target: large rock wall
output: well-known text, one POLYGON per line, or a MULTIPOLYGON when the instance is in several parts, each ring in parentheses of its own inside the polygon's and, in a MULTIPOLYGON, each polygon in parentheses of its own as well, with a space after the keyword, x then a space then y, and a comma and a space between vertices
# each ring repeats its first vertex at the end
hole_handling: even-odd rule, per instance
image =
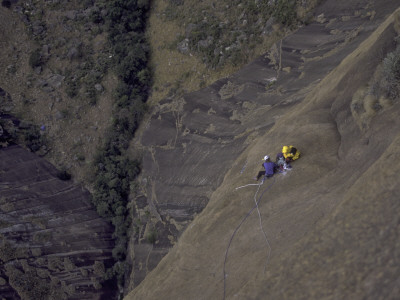
POLYGON ((99 299, 103 296, 110 300, 116 295, 116 286, 109 282, 102 286, 105 268, 113 264, 111 252, 114 245, 112 237, 113 227, 98 216, 90 201, 90 193, 71 181, 60 180, 57 176, 58 170, 47 161, 17 145, 11 145, 0 150, 0 293, 3 298, 11 299, 99 299))
MULTIPOLYGON (((279 294, 279 289, 285 289, 284 281, 291 268, 287 263, 279 282, 272 279, 281 271, 279 256, 309 232, 345 198, 350 198, 352 194, 344 194, 368 168, 368 162, 378 161, 395 137, 395 128, 385 131, 384 126, 376 125, 388 118, 388 123, 393 122, 394 113, 387 111, 373 122, 378 131, 363 132, 352 118, 351 106, 352 96, 360 86, 367 84, 384 54, 393 50, 395 33, 392 24, 379 33, 382 38, 361 46, 371 52, 369 56, 361 51, 358 55, 365 55, 351 71, 343 69, 323 79, 360 46, 397 7, 396 1, 385 1, 376 6, 367 1, 326 1, 317 9, 315 21, 275 45, 268 54, 258 59, 229 78, 222 79, 209 87, 178 99, 167 99, 160 104, 147 124, 141 142, 145 146, 143 180, 147 204, 160 223, 172 225, 192 219, 194 208, 205 208, 190 226, 177 226, 178 234, 184 233, 173 249, 136 289, 127 298, 155 299, 161 295, 176 299, 210 299, 225 296, 225 282, 222 276, 225 250, 233 231, 253 205, 254 191, 244 191, 239 196, 233 188, 249 183, 260 167, 261 158, 266 154, 273 155, 285 144, 294 144, 303 152, 303 159, 296 164, 293 172, 276 179, 277 184, 265 195, 272 193, 274 197, 262 212, 272 236, 274 269, 266 275, 261 271, 268 248, 260 231, 256 214, 241 230, 245 232, 234 245, 234 251, 229 258, 227 295, 258 299, 269 293, 265 287, 275 288, 270 299, 286 298, 279 294)), ((288 252, 286 259, 295 262, 296 252, 288 252)), ((285 296, 295 298, 295 288, 285 296)), ((346 60, 347 65, 358 57, 354 55, 346 60)), ((314 254, 309 252, 306 261, 314 254)), ((392 243, 388 249, 396 249, 392 243)))

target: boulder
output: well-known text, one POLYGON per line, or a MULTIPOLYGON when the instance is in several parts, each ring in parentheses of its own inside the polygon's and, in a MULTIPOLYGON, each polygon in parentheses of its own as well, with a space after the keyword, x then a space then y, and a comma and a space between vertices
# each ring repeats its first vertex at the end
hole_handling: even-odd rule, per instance
POLYGON ((47 80, 48 85, 54 88, 59 88, 62 84, 62 83, 65 78, 66 77, 59 74, 53 74, 49 76, 47 80))
POLYGON ((95 84, 94 88, 95 88, 97 92, 102 92, 104 89, 102 85, 98 83, 96 84, 95 84))
POLYGON ((188 54, 190 49, 189 48, 189 40, 190 39, 186 38, 185 39, 178 43, 177 48, 178 51, 184 54, 188 54))

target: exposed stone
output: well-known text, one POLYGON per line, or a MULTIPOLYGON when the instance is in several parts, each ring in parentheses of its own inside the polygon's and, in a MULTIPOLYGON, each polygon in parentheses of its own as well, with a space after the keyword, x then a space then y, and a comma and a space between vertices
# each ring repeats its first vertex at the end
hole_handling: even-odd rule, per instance
POLYGON ((96 84, 94 85, 96 86, 94 86, 97 92, 102 92, 104 89, 102 85, 98 83, 96 84))
POLYGON ((48 45, 44 45, 43 44, 41 53, 43 57, 47 58, 50 54, 50 46, 48 45))
POLYGON ((36 36, 41 34, 45 31, 45 27, 41 25, 37 24, 33 24, 35 25, 32 25, 32 33, 36 36))
POLYGON ((39 66, 34 69, 35 74, 39 74, 38 75, 42 72, 42 66, 39 66))
POLYGON ((189 40, 190 39, 186 38, 183 40, 179 43, 178 42, 177 49, 178 51, 184 54, 188 54, 189 52, 189 40))
MULTIPOLYGON (((87 269, 91 272, 92 280, 101 281, 103 276, 99 272, 93 273, 93 267, 95 263, 110 266, 113 262, 111 251, 114 245, 112 238, 113 228, 109 223, 99 217, 91 203, 88 191, 70 181, 62 181, 57 176, 58 170, 44 159, 16 145, 0 149, 0 182, 8 184, 0 184, 2 220, 8 220, 0 227, 2 240, 0 244, 1 252, 8 251, 1 257, 0 274, 7 275, 7 280, 0 280, 1 296, 6 299, 62 299, 67 296, 63 292, 68 291, 68 299, 101 299, 116 299, 115 294, 118 289, 114 286, 94 287, 80 270, 87 269), (53 298, 60 290, 64 297, 53 298), (12 205, 4 206, 4 202, 10 202, 12 198, 12 205), (17 280, 16 276, 21 276, 18 285, 14 284, 17 280)), ((45 154, 49 149, 42 147, 39 151, 41 155, 45 154)))
MULTIPOLYGON (((143 176, 149 180, 143 183, 148 205, 154 205, 161 216, 174 216, 190 218, 190 208, 211 196, 207 209, 203 210, 186 229, 172 252, 163 259, 163 266, 153 271, 127 299, 152 298, 178 299, 184 289, 188 299, 202 295, 206 298, 215 298, 222 294, 222 282, 214 283, 224 264, 223 253, 227 254, 227 298, 263 298, 270 292, 270 299, 320 299, 329 293, 354 299, 379 298, 385 289, 387 299, 396 296, 398 266, 388 271, 387 262, 398 247, 395 222, 384 222, 386 214, 379 214, 377 207, 387 212, 395 208, 398 216, 398 189, 386 191, 398 185, 398 165, 390 171, 379 163, 395 156, 398 143, 398 111, 384 110, 391 118, 386 128, 383 115, 377 114, 376 132, 366 132, 371 141, 368 149, 357 142, 362 135, 355 125, 348 103, 354 90, 353 77, 360 84, 365 85, 374 72, 374 65, 382 61, 374 58, 386 43, 392 43, 394 32, 392 27, 379 31, 379 44, 363 43, 379 25, 377 21, 353 39, 349 48, 344 44, 345 34, 340 32, 334 40, 329 32, 336 27, 327 28, 316 23, 301 28, 278 43, 277 69, 266 54, 226 79, 220 79, 207 88, 183 96, 186 102, 182 109, 175 108, 173 97, 160 103, 161 109, 153 114, 140 139, 143 146, 149 149, 143 156, 143 176), (254 204, 252 198, 257 188, 234 194, 235 187, 249 184, 255 168, 264 151, 278 151, 286 143, 301 143, 305 156, 294 165, 292 173, 267 181, 261 189, 275 185, 260 207, 274 242, 274 253, 289 251, 290 264, 276 254, 266 266, 265 258, 269 255, 267 247, 259 249, 258 244, 262 239, 262 232, 253 233, 259 218, 248 219, 241 230, 246 231, 237 238, 228 256, 227 241, 254 204), (365 179, 385 193, 385 202, 379 192, 375 198, 362 190, 369 187, 363 184, 365 179), (349 69, 343 64, 344 58, 359 59, 353 51, 364 57, 360 64, 349 69), (351 282, 337 279, 337 264, 351 282), (304 61, 301 49, 316 49, 304 61), (192 266, 183 270, 170 271, 178 263, 192 266), (256 254, 244 259, 249 250, 264 256, 254 261, 256 254), (369 220, 370 216, 383 226, 381 232, 369 220), (375 269, 376 255, 387 255, 375 269), (299 78, 298 69, 307 71, 303 78, 299 78), (348 248, 348 244, 352 246, 347 255, 338 255, 348 248), (351 217, 354 213, 363 218, 358 222, 351 217), (370 244, 378 235, 380 243, 370 244), (379 175, 372 172, 371 167, 379 169, 379 175), (177 290, 175 282, 185 282, 177 290), (383 282, 388 283, 389 289, 382 288, 383 282), (326 262, 331 268, 320 268, 326 262), (356 49, 361 44, 369 49, 356 49), (364 246, 364 254, 359 252, 360 246, 364 246), (248 167, 242 174, 239 168, 248 167), (307 210, 306 220, 301 214, 307 210), (275 91, 266 93, 266 87, 275 91), (315 272, 328 277, 315 276, 315 272), (368 200, 368 205, 363 204, 364 198, 368 200), (367 261, 370 269, 363 267, 367 261), (316 82, 321 82, 315 91, 316 82), (221 253, 214 258, 215 251, 221 253), (389 236, 393 239, 386 244, 389 236), (390 144, 390 152, 385 152, 390 144), (362 214, 370 210, 372 214, 362 214)), ((325 8, 330 14, 342 14, 349 2, 327 0, 325 8)), ((399 5, 394 0, 379 12, 380 21, 399 5)), ((148 266, 144 263, 134 267, 135 276, 148 266)), ((148 251, 138 248, 139 257, 148 257, 148 251)), ((356 21, 350 25, 358 30, 362 22, 356 21)), ((344 24, 333 24, 339 29, 344 24)))
POLYGON ((66 77, 58 74, 53 74, 49 76, 47 80, 48 85, 54 88, 59 88, 62 84, 62 83, 65 78, 66 77))
POLYGON ((267 21, 263 29, 262 33, 265 35, 271 32, 273 28, 273 24, 275 23, 275 19, 274 17, 270 17, 267 21))
POLYGON ((207 39, 203 40, 201 40, 198 42, 198 46, 201 48, 206 48, 210 46, 213 42, 213 38, 212 36, 208 36, 207 39))
POLYGON ((6 103, 2 106, 3 111, 6 112, 11 112, 14 108, 14 104, 10 102, 6 103))
POLYGON ((79 11, 74 10, 70 10, 68 11, 67 11, 64 13, 65 17, 66 17, 71 20, 75 20, 77 18, 78 12, 79 11))
POLYGON ((61 112, 57 110, 55 113, 55 116, 56 120, 60 120, 64 118, 64 114, 61 112))
POLYGON ((73 47, 69 49, 67 55, 68 59, 72 60, 73 59, 78 58, 79 54, 79 50, 75 47, 73 47))

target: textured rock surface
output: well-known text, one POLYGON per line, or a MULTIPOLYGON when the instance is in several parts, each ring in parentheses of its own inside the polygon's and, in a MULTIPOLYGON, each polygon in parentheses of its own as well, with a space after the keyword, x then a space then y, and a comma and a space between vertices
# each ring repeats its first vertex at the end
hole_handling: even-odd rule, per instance
POLYGON ((63 181, 57 178, 57 171, 51 164, 34 154, 16 145, 0 149, 0 276, 2 280, 0 287, 0 294, 7 299, 99 299, 103 296, 111 300, 117 291, 115 286, 101 286, 104 267, 112 265, 111 251, 114 245, 111 237, 113 230, 111 226, 99 217, 90 202, 90 195, 86 190, 70 181, 63 181))
MULTIPOLYGON (((134 299, 198 299, 234 298, 243 299, 373 299, 377 298, 394 299, 398 295, 399 259, 399 243, 395 240, 399 230, 398 163, 391 164, 398 153, 399 104, 394 104, 373 115, 365 126, 361 126, 351 110, 352 99, 357 90, 368 83, 385 54, 393 50, 395 33, 392 18, 386 19, 398 6, 397 1, 387 0, 375 5, 367 1, 325 1, 318 9, 316 22, 302 28, 273 47, 269 53, 255 61, 230 78, 221 79, 211 86, 178 99, 167 99, 160 104, 147 124, 141 140, 144 150, 143 194, 152 214, 158 217, 160 224, 174 225, 182 236, 164 259, 126 299, 134 299), (275 155, 286 144, 293 144, 302 151, 302 159, 295 163, 292 172, 276 177, 258 190, 253 185, 235 192, 235 188, 249 183, 258 170, 263 154, 275 155), (255 199, 261 199, 260 218, 255 210, 239 229, 228 251, 227 247, 236 228, 253 207, 255 199), (260 220, 268 237, 268 244, 260 228, 260 220), (186 221, 195 218, 189 225, 186 221)), ((134 258, 145 262, 140 253, 134 258)), ((147 251, 147 263, 151 258, 151 251, 147 251)))

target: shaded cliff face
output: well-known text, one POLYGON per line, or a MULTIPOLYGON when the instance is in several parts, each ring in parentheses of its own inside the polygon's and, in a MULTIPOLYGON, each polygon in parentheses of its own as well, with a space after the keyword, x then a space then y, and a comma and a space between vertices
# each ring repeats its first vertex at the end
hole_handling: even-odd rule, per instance
MULTIPOLYGON (((165 227, 174 226, 181 237, 154 270, 125 298, 130 299, 195 299, 233 298, 246 299, 295 299, 348 298, 354 299, 375 298, 395 299, 398 294, 399 258, 399 244, 396 238, 399 231, 398 174, 399 164, 395 161, 399 148, 399 103, 382 100, 372 110, 368 101, 361 103, 362 109, 358 110, 357 94, 371 83, 377 68, 387 53, 394 50, 396 35, 393 13, 398 6, 398 2, 387 0, 375 5, 367 1, 326 1, 318 8, 315 21, 277 44, 272 50, 229 78, 222 79, 209 87, 178 99, 167 99, 159 105, 146 125, 141 141, 144 148, 143 194, 156 223, 165 227), (293 164, 293 171, 277 175, 262 186, 252 185, 236 190, 240 186, 253 183, 252 178, 259 170, 262 157, 267 154, 273 157, 285 144, 294 144, 302 153, 302 158, 293 164), (259 214, 253 205, 260 200, 259 214)), ((148 248, 147 259, 155 252, 148 248)), ((140 245, 132 248, 141 250, 140 245)))
POLYGON ((107 299, 115 298, 116 287, 109 283, 103 284, 104 269, 112 264, 111 252, 114 245, 112 238, 113 228, 98 216, 90 201, 90 194, 80 186, 68 181, 62 181, 57 176, 58 170, 42 158, 16 145, 0 148, 0 293, 6 299, 99 299, 103 296, 107 299))

